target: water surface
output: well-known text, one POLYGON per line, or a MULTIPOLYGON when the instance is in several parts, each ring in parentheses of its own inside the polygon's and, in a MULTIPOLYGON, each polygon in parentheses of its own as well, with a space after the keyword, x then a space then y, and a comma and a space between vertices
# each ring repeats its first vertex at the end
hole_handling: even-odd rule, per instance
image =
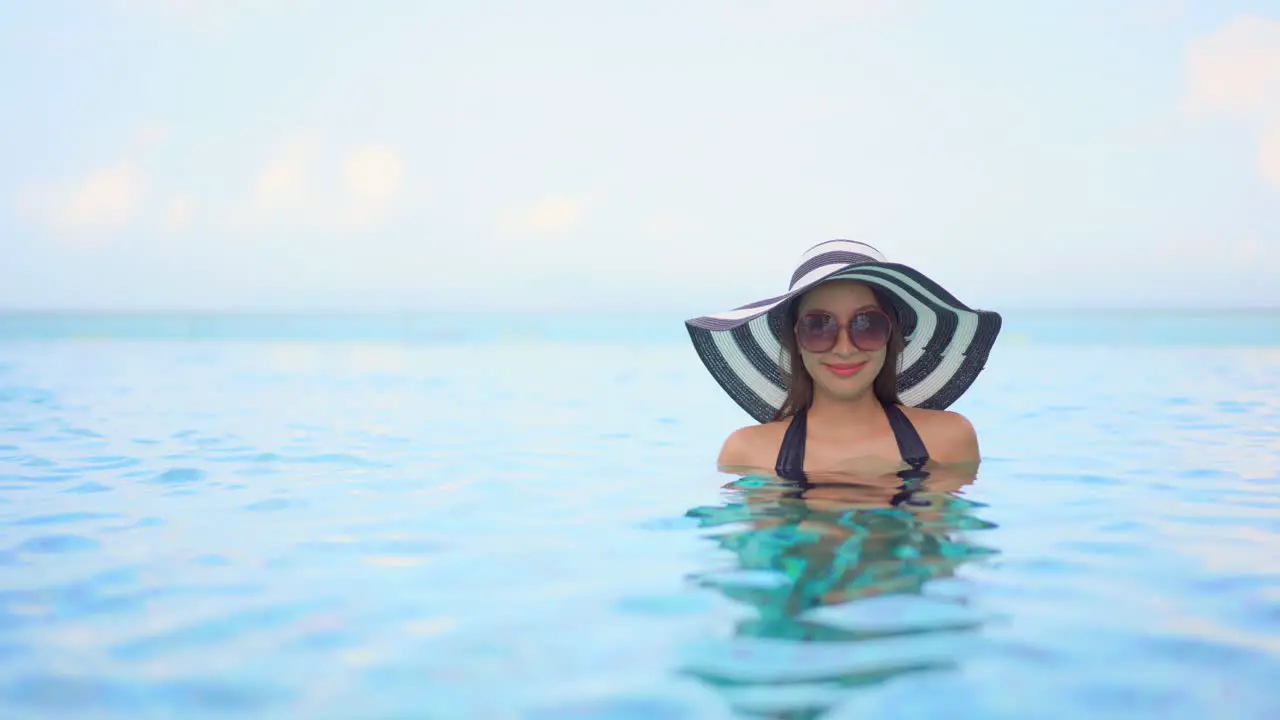
POLYGON ((951 491, 919 490, 920 504, 891 506, 892 489, 875 485, 801 494, 766 477, 738 479, 713 471, 722 437, 749 419, 717 390, 676 325, 651 319, 601 325, 553 317, 503 333, 497 323, 415 320, 412 333, 391 322, 360 335, 312 318, 304 333, 276 321, 216 318, 168 326, 131 315, 107 321, 8 316, 0 326, 0 717, 617 718, 844 717, 1278 717, 1280 713, 1280 331, 1274 315, 1253 314, 1186 322, 1174 316, 1101 330, 1075 316, 1012 320, 983 377, 957 406, 979 429, 985 460, 977 478, 951 491))

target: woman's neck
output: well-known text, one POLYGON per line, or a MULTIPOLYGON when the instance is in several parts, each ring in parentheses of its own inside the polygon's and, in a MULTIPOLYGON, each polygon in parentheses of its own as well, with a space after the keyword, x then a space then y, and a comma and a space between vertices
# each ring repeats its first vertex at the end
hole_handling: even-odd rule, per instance
POLYGON ((808 412, 809 419, 830 426, 855 428, 864 427, 882 422, 884 417, 883 407, 870 387, 867 391, 852 399, 836 399, 816 393, 808 412))

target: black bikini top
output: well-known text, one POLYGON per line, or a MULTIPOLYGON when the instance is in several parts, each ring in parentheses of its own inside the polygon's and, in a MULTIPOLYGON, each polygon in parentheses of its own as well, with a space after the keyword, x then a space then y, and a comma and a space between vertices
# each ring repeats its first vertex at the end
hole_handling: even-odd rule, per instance
MULTIPOLYGON (((899 406, 887 403, 883 405, 903 459, 910 467, 897 474, 905 480, 926 478, 930 474, 923 469, 929 459, 928 452, 916 429, 899 406)), ((787 429, 777 458, 775 471, 779 478, 801 482, 808 482, 804 472, 804 465, 807 429, 807 409, 802 409, 794 415, 792 421, 787 429)))

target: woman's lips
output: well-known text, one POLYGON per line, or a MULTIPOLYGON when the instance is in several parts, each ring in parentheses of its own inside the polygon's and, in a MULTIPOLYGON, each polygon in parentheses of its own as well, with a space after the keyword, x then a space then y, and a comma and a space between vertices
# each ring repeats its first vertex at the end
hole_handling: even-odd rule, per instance
POLYGON ((853 376, 866 366, 866 362, 860 363, 825 364, 825 367, 834 374, 840 377, 845 378, 853 376))

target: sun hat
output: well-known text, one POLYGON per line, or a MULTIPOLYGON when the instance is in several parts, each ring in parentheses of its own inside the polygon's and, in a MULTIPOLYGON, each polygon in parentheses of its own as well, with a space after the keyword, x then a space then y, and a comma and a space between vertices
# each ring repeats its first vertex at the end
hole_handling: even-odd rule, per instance
POLYGON ((759 423, 771 421, 786 398, 790 360, 781 343, 782 334, 793 330, 785 322, 790 301, 824 281, 847 278, 879 287, 891 298, 906 345, 899 360, 898 394, 903 405, 940 410, 950 406, 971 386, 983 368, 1002 326, 999 313, 969 308, 927 276, 912 267, 887 261, 884 255, 872 246, 854 240, 834 239, 814 245, 801 256, 793 272, 788 292, 727 311, 684 321, 700 360, 730 397, 759 423))

